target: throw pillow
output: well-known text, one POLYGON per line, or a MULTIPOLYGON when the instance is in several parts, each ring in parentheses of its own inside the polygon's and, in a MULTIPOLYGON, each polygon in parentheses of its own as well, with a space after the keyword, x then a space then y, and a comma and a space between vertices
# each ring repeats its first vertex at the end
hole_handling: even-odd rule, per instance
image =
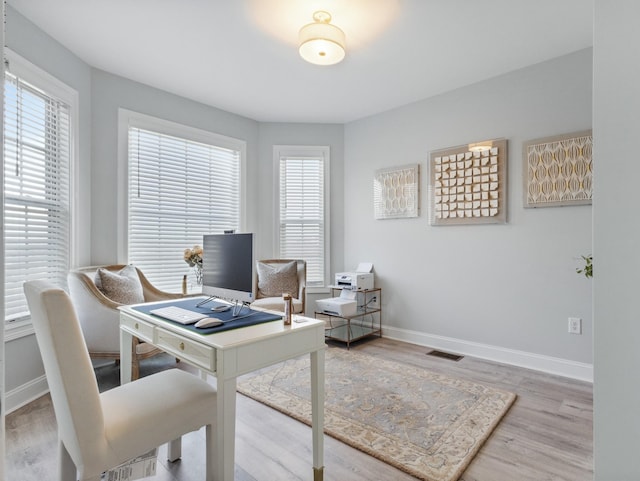
POLYGON ((280 264, 271 264, 260 262, 257 263, 258 285, 258 297, 275 297, 280 296, 284 293, 290 293, 293 297, 298 298, 298 292, 297 261, 280 264))
POLYGON ((95 285, 107 297, 113 301, 122 304, 135 304, 144 302, 144 298, 142 286, 136 268, 132 265, 127 265, 118 272, 114 272, 104 268, 99 268, 96 273, 95 285))

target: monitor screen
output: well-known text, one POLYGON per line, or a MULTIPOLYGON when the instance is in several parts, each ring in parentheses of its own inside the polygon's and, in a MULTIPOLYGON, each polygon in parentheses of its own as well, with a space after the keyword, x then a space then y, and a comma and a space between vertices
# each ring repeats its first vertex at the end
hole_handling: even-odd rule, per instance
POLYGON ((233 234, 212 234, 203 236, 203 294, 233 301, 246 302, 254 302, 254 270, 253 237, 252 233, 233 234))

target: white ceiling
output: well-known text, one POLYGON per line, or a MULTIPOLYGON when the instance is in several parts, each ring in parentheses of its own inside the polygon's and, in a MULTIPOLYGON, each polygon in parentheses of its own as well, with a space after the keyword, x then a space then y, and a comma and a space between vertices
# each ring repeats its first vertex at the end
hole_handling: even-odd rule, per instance
POLYGON ((57 0, 9 0, 9 4, 91 66, 259 121, 343 123, 374 114, 593 45, 593 6, 590 0, 57 0), (347 55, 343 63, 322 68, 305 62, 297 54, 297 33, 301 26, 312 21, 312 13, 322 8, 333 14, 333 23, 344 30, 347 38, 347 55))

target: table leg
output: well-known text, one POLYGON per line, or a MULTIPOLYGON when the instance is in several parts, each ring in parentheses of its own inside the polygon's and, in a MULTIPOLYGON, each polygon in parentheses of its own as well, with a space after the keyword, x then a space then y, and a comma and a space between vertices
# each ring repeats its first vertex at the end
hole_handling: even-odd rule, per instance
POLYGON ((314 481, 323 481, 324 457, 324 377, 325 349, 321 349, 310 353, 311 371, 311 390, 312 412, 312 430, 313 452, 313 463, 314 481))
POLYGON ((131 382, 132 360, 132 348, 133 336, 125 330, 120 329, 120 377, 121 385, 131 382))
POLYGON ((233 481, 234 477, 235 459, 235 432, 236 410, 236 377, 225 380, 218 378, 217 383, 217 400, 216 417, 217 421, 216 438, 216 458, 214 464, 216 468, 216 475, 214 479, 217 481, 233 481))

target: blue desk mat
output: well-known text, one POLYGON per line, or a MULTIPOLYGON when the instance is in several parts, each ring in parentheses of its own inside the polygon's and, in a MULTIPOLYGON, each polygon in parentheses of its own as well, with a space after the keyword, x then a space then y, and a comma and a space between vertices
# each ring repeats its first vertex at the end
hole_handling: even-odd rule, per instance
POLYGON ((233 311, 233 307, 227 311, 214 313, 211 308, 226 304, 213 300, 199 307, 195 306, 204 299, 201 297, 191 297, 193 298, 180 299, 164 303, 160 307, 156 304, 152 305, 142 305, 131 308, 142 313, 149 314, 170 324, 174 324, 201 334, 210 334, 282 319, 280 315, 257 311, 245 306, 234 320, 233 311), (185 325, 162 317, 151 314, 150 311, 161 307, 171 306, 170 305, 179 307, 190 310, 207 314, 211 317, 227 322, 220 326, 204 328, 196 328, 193 324, 189 325, 185 325))

